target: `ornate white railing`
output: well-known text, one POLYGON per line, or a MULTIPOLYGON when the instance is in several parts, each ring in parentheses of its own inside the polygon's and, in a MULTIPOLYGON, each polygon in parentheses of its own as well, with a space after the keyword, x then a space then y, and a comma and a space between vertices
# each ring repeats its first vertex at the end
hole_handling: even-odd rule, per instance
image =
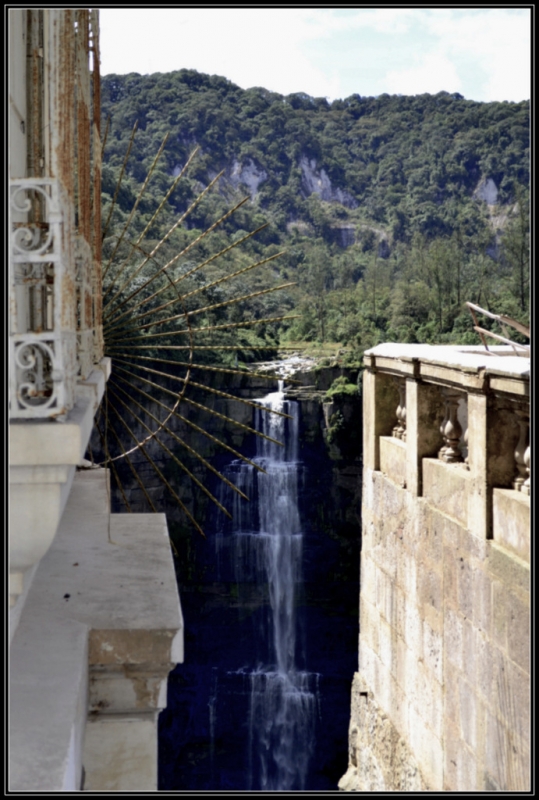
POLYGON ((10 180, 10 241, 9 260, 10 304, 10 418, 62 418, 73 407, 77 372, 76 281, 71 218, 61 184, 57 179, 42 177, 10 180))

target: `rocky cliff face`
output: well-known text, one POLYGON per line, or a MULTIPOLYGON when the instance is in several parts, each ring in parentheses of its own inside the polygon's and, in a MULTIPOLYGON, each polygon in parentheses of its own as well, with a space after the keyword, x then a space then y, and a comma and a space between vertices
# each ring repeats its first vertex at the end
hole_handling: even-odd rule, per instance
POLYGON ((324 169, 317 169, 316 160, 302 156, 299 163, 302 174, 302 186, 305 198, 314 193, 319 196, 321 200, 337 202, 351 209, 356 208, 358 204, 354 197, 348 192, 340 188, 333 186, 329 177, 324 169))
POLYGON ((265 170, 255 164, 253 160, 249 158, 243 163, 235 159, 228 176, 228 180, 236 190, 241 183, 248 188, 251 194, 251 200, 254 201, 257 195, 260 184, 268 178, 268 174, 265 170))

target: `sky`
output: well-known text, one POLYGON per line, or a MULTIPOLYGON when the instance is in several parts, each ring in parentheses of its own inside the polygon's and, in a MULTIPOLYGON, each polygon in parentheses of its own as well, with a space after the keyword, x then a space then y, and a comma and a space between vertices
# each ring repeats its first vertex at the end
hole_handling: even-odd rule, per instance
POLYGON ((168 72, 185 68, 223 76, 245 89, 257 86, 286 95, 297 91, 334 100, 356 94, 373 97, 383 93, 409 95, 447 91, 475 101, 520 101, 530 98, 531 62, 531 7, 492 7, 482 8, 433 6, 428 8, 399 7, 297 8, 286 7, 214 8, 204 7, 104 8, 100 10, 101 74, 168 72))

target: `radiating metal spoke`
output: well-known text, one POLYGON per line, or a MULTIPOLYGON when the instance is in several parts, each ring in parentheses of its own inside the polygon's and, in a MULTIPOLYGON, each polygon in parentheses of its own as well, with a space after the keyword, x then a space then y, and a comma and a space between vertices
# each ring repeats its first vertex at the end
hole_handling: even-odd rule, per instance
MULTIPOLYGON (((158 418, 138 401, 130 395, 115 382, 114 383, 115 387, 148 416, 160 425, 161 429, 174 439, 192 455, 200 461, 204 466, 215 474, 220 479, 244 499, 249 500, 248 496, 232 483, 220 472, 208 462, 180 437, 167 425, 162 423, 158 418)), ((189 474, 195 482, 197 479, 189 473, 189 474)))
POLYGON ((274 415, 290 419, 291 416, 283 412, 268 408, 245 398, 240 398, 233 395, 214 388, 204 384, 201 384, 192 380, 162 372, 143 365, 133 364, 124 359, 118 358, 119 363, 125 364, 130 367, 145 371, 145 372, 163 377, 186 384, 188 382, 191 387, 197 388, 227 399, 236 401, 261 410, 274 415))
MULTIPOLYGON (((156 436, 153 436, 155 441, 189 477, 216 505, 227 516, 231 519, 231 514, 195 476, 171 450, 156 436)), ((114 390, 110 389, 110 392, 128 413, 143 427, 151 434, 151 429, 140 417, 136 412, 125 403, 114 390)), ((147 410, 142 407, 143 411, 149 416, 151 416, 147 410)))
POLYGON ((186 417, 168 406, 153 396, 144 391, 133 383, 127 380, 121 376, 117 376, 117 378, 146 398, 147 400, 160 406, 167 412, 173 413, 174 416, 197 432, 203 435, 241 460, 253 467, 261 473, 266 474, 266 470, 262 468, 259 464, 249 459, 224 442, 194 423, 186 417))

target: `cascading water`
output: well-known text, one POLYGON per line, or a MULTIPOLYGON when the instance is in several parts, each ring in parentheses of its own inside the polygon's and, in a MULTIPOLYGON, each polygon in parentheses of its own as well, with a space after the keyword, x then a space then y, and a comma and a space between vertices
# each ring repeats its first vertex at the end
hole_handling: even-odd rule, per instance
POLYGON ((286 400, 281 381, 279 390, 258 401, 266 408, 288 414, 288 418, 260 410, 256 412, 256 427, 266 435, 284 443, 284 447, 257 436, 257 454, 254 460, 265 472, 239 461, 233 462, 226 471, 229 478, 251 498, 249 505, 235 496, 232 529, 217 536, 219 555, 226 548, 233 558, 238 584, 247 579, 267 586, 267 614, 257 617, 253 646, 256 665, 239 670, 248 678, 250 696, 248 725, 247 788, 267 790, 303 790, 314 746, 317 699, 316 676, 298 669, 298 640, 297 597, 300 584, 303 539, 298 508, 298 403, 286 400))

